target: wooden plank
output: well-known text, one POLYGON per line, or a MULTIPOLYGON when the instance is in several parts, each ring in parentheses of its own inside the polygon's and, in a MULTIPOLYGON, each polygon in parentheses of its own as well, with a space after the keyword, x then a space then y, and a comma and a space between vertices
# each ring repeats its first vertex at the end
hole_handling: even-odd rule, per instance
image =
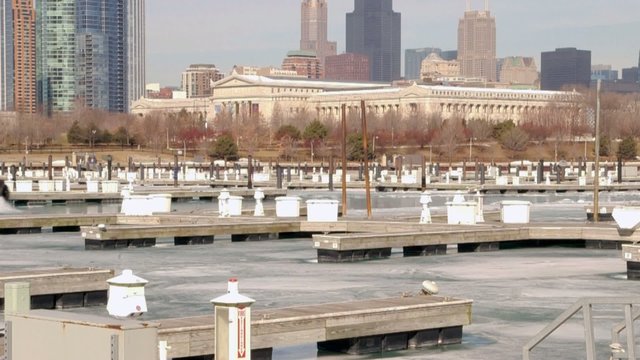
POLYGON ((83 226, 87 226, 99 224, 115 224, 117 221, 117 214, 53 214, 41 215, 21 214, 20 216, 12 215, 0 217, 0 229, 32 228, 53 227, 83 226))
POLYGON ((251 218, 240 220, 236 218, 233 220, 229 220, 225 223, 205 224, 168 224, 144 226, 142 225, 115 225, 100 229, 96 227, 84 227, 81 229, 83 238, 93 240, 108 240, 171 237, 205 236, 216 235, 251 234, 258 234, 288 232, 300 232, 300 226, 298 221, 262 220, 255 220, 255 218, 251 218))
MULTIPOLYGON (((367 300, 341 303, 313 305, 280 309, 264 309, 254 311, 252 317, 252 349, 284 346, 369 335, 393 333, 426 329, 468 325, 471 321, 472 300, 459 300, 440 297, 415 296, 413 297, 367 300)), ((212 354, 215 333, 213 315, 197 317, 160 320, 159 339, 168 341, 170 357, 186 357, 212 354)))
POLYGON ((0 274, 0 297, 4 298, 4 284, 11 282, 30 282, 30 295, 45 295, 97 291, 104 291, 108 289, 108 285, 106 280, 114 276, 114 270, 85 268, 83 269, 47 269, 35 271, 8 273, 0 274))
POLYGON ((640 245, 638 244, 623 244, 622 247, 622 256, 625 261, 638 262, 640 262, 640 245))

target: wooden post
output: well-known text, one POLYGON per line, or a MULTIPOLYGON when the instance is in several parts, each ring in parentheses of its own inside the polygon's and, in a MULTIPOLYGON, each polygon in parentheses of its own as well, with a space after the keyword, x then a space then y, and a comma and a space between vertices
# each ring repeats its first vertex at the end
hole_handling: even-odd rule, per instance
POLYGON ((371 201, 370 182, 369 174, 368 157, 368 145, 367 140, 368 136, 367 132, 366 109, 364 100, 361 100, 361 110, 363 139, 364 155, 365 182, 366 199, 367 211, 367 215, 368 219, 371 219, 372 215, 371 201))
POLYGON ((334 190, 333 176, 334 172, 334 158, 332 153, 330 156, 329 162, 329 166, 328 175, 329 181, 328 188, 329 186, 329 191, 333 192, 334 190))
POLYGON ((599 173, 600 167, 600 103, 600 93, 601 81, 597 79, 596 102, 596 110, 595 133, 595 166, 594 189, 594 204, 593 215, 594 223, 599 223, 599 185, 600 177, 599 173))
POLYGON ((248 167, 247 171, 248 175, 247 186, 248 189, 252 189, 253 187, 252 179, 253 171, 253 160, 252 155, 248 155, 248 167))
POLYGON ((346 104, 342 104, 341 114, 342 130, 342 185, 342 215, 344 218, 347 214, 347 186, 346 182, 347 164, 346 137, 347 139, 346 112, 346 104))
POLYGON ((48 158, 48 180, 53 180, 53 174, 52 159, 52 155, 49 155, 48 158))

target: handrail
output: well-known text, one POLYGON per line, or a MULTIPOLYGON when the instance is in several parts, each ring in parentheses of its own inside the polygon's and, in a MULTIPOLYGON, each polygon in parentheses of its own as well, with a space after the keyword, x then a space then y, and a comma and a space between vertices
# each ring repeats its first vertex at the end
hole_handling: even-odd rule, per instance
POLYGON ((631 306, 625 306, 625 320, 612 327, 611 333, 612 341, 611 348, 612 346, 612 359, 635 359, 635 337, 633 324, 640 316, 640 310, 632 314, 631 313, 631 306), (627 331, 627 354, 620 356, 621 351, 619 350, 620 342, 620 333, 626 329, 627 331))
POLYGON ((587 360, 595 360, 596 356, 592 311, 593 305, 625 305, 625 320, 624 324, 616 326, 612 331, 612 339, 618 338, 613 335, 616 330, 617 334, 626 328, 627 330, 627 350, 624 358, 635 360, 635 345, 633 321, 640 318, 640 311, 634 314, 632 311, 633 304, 640 304, 640 297, 599 297, 597 298, 582 298, 572 305, 538 333, 528 342, 523 347, 523 360, 530 360, 530 354, 533 349, 543 341, 568 320, 581 310, 583 311, 587 360))

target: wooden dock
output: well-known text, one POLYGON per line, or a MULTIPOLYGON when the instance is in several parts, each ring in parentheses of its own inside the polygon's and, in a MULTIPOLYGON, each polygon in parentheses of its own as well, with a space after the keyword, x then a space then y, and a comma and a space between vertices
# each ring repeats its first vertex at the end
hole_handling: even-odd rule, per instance
POLYGON ((404 256, 446 255, 448 245, 457 245, 459 252, 493 251, 514 246, 542 246, 552 244, 572 243, 591 248, 620 249, 622 244, 640 241, 640 233, 621 234, 614 225, 529 224, 517 225, 490 224, 469 226, 453 225, 433 225, 425 226, 419 231, 411 230, 399 231, 397 226, 382 232, 373 230, 361 233, 351 233, 317 234, 313 235, 313 247, 317 250, 318 262, 347 262, 389 258, 392 248, 402 248, 404 256))
MULTIPOLYGON (((154 246, 158 238, 174 238, 174 245, 189 245, 212 244, 215 236, 226 235, 231 235, 233 241, 241 241, 253 239, 258 240, 273 238, 281 234, 299 233, 300 227, 299 220, 292 221, 267 219, 261 220, 254 218, 227 218, 217 221, 213 221, 217 218, 205 217, 198 217, 202 221, 198 223, 179 223, 153 224, 153 218, 145 219, 145 225, 120 225, 100 227, 94 226, 81 228, 82 236, 85 240, 85 249, 91 250, 120 248, 125 247, 141 247, 154 246)), ((162 217, 156 217, 157 221, 161 221, 162 217)))
MULTIPOLYGON (((404 297, 296 307, 280 309, 255 309, 252 315, 252 359, 270 359, 271 348, 312 343, 317 343, 319 348, 353 354, 363 354, 460 343, 462 339, 462 327, 471 323, 471 313, 472 301, 432 296, 417 295, 404 297)), ((167 341, 170 347, 168 356, 174 360, 204 358, 215 354, 214 341, 214 313, 206 316, 160 320, 159 339, 167 341)))
POLYGON ((114 276, 114 270, 86 268, 57 268, 55 269, 42 269, 30 271, 23 271, 0 274, 0 310, 4 310, 4 284, 14 282, 30 282, 31 309, 59 309, 92 306, 106 306, 108 285, 106 280, 114 276))
MULTIPOLYGON (((12 192, 10 198, 15 205, 40 204, 59 204, 88 202, 101 203, 117 203, 122 201, 121 193, 109 193, 78 191, 70 191, 68 192, 12 192)), ((171 187, 163 188, 155 187, 146 189, 135 187, 135 195, 145 195, 157 193, 165 193, 172 194, 172 201, 189 200, 212 200, 218 197, 221 190, 210 188, 192 189, 176 187, 176 188, 171 187)), ((251 190, 244 188, 234 188, 229 190, 231 195, 236 196, 253 197, 255 190, 251 190)), ((262 189, 267 199, 286 195, 286 189, 262 189)))
POLYGON ((116 224, 119 214, 44 214, 40 215, 36 214, 13 214, 0 216, 0 234, 17 234, 40 233, 43 228, 52 228, 52 232, 68 232, 79 231, 82 226, 89 226, 101 224, 116 224))

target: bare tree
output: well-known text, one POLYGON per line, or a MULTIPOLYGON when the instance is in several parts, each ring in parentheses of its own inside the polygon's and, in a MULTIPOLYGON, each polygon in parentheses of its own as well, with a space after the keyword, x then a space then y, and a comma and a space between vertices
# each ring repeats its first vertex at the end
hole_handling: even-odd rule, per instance
POLYGON ((457 114, 455 114, 444 122, 439 134, 437 142, 440 146, 443 153, 447 155, 449 164, 451 166, 456 149, 459 143, 465 138, 464 133, 464 128, 462 122, 462 117, 457 114))

